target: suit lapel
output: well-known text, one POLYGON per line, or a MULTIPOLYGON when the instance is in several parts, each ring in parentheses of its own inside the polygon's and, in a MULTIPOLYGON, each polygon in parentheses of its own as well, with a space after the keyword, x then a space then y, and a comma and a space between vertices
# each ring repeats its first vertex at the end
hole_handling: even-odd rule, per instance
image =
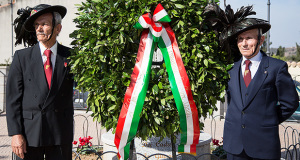
POLYGON ((67 68, 65 65, 66 62, 67 64, 67 59, 64 55, 62 47, 59 43, 57 49, 57 53, 55 65, 53 76, 51 82, 52 83, 51 86, 50 91, 44 106, 48 106, 53 100, 57 94, 64 79, 66 74, 67 68))
POLYGON ((43 97, 46 97, 49 91, 45 76, 43 64, 41 55, 40 50, 39 44, 36 44, 33 48, 32 50, 30 66, 33 79, 35 83, 39 89, 43 97))
POLYGON ((241 94, 240 85, 240 81, 239 76, 240 78, 240 73, 241 63, 242 59, 240 60, 234 64, 234 67, 233 67, 231 72, 233 73, 229 76, 231 76, 232 82, 231 86, 234 86, 232 87, 233 93, 231 93, 231 96, 237 96, 240 97, 235 100, 237 100, 237 104, 239 104, 239 106, 243 106, 243 103, 241 94))
POLYGON ((264 54, 266 53, 262 53, 263 55, 260 65, 253 79, 249 85, 248 88, 248 97, 245 104, 245 106, 246 108, 258 92, 264 82, 264 81, 268 75, 267 69, 269 65, 269 61, 267 55, 264 54))

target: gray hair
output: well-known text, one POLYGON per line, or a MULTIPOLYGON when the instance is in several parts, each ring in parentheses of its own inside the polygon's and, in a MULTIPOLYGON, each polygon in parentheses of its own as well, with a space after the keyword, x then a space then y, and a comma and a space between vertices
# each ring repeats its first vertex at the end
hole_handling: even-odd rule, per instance
POLYGON ((53 12, 54 17, 55 21, 55 26, 59 24, 61 24, 62 19, 61 15, 57 12, 53 12))

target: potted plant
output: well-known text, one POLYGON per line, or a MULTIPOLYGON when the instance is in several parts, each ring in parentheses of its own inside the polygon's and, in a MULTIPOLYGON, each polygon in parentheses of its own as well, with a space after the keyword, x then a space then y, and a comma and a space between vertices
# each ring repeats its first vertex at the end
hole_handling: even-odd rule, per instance
POLYGON ((96 159, 100 157, 102 153, 102 148, 93 146, 92 142, 90 140, 94 137, 87 136, 89 137, 80 137, 78 141, 73 141, 74 146, 75 145, 78 145, 75 153, 73 153, 73 158, 75 159, 80 158, 78 159, 85 160, 96 159))
POLYGON ((218 157, 220 158, 218 159, 224 160, 222 159, 227 159, 227 154, 225 150, 223 148, 223 141, 220 141, 216 139, 212 139, 212 154, 218 157))

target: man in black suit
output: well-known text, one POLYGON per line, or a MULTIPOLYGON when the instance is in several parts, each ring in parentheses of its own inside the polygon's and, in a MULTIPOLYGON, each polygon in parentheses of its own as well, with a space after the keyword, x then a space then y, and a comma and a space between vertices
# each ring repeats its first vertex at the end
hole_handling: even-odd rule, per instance
MULTIPOLYGON (((213 26, 222 30, 219 38, 225 43, 229 43, 230 49, 228 52, 242 56, 239 60, 235 62, 233 66, 229 72, 230 78, 227 91, 228 99, 228 109, 226 115, 224 127, 223 147, 227 154, 227 160, 279 160, 281 155, 281 148, 279 136, 279 124, 291 116, 297 108, 299 99, 292 79, 288 71, 288 67, 286 62, 267 56, 264 52, 259 50, 266 38, 262 35, 267 32, 271 26, 267 21, 261 19, 251 18, 245 18, 256 13, 252 11, 252 6, 243 7, 233 15, 230 5, 228 5, 225 12, 214 14, 221 16, 226 15, 226 18, 222 17, 212 16, 212 22, 218 21, 217 23, 221 22, 220 25, 227 24, 224 26, 213 26)), ((207 7, 207 13, 222 11, 216 6, 212 5, 207 7)))
POLYGON ((62 6, 52 6, 44 4, 40 4, 30 9, 31 11, 23 26, 27 32, 33 32, 35 31, 38 43, 31 47, 16 51, 10 69, 7 82, 7 123, 9 136, 12 136, 12 142, 11 144, 13 152, 18 156, 17 159, 32 160, 48 160, 72 160, 73 124, 73 104, 72 100, 73 92, 73 80, 68 63, 70 54, 69 48, 59 44, 56 39, 62 28, 61 19, 65 16, 67 9, 62 6))

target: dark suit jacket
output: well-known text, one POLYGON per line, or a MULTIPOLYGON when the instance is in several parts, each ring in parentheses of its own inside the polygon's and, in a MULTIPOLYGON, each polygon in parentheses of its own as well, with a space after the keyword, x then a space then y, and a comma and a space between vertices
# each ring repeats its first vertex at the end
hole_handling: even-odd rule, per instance
POLYGON ((51 87, 49 92, 46 80, 39 45, 38 43, 32 47, 16 51, 14 57, 13 61, 10 67, 7 83, 6 107, 7 119, 8 133, 10 136, 18 134, 22 134, 27 141, 27 145, 35 147, 68 144, 72 143, 73 139, 73 113, 74 113, 72 100, 73 92, 73 81, 68 64, 68 58, 70 54, 70 48, 58 44, 57 51, 57 55, 51 83, 51 87))
POLYGON ((226 115, 224 129, 224 149, 228 152, 234 154, 240 154, 244 150, 251 157, 263 159, 280 159, 280 143, 278 125, 292 115, 299 105, 299 100, 295 88, 295 86, 288 71, 288 67, 286 63, 280 60, 269 57, 263 52, 263 56, 260 65, 248 88, 248 92, 244 103, 241 97, 240 79, 241 73, 241 63, 242 59, 234 64, 233 68, 229 71, 230 75, 230 79, 228 83, 228 109, 226 115))

